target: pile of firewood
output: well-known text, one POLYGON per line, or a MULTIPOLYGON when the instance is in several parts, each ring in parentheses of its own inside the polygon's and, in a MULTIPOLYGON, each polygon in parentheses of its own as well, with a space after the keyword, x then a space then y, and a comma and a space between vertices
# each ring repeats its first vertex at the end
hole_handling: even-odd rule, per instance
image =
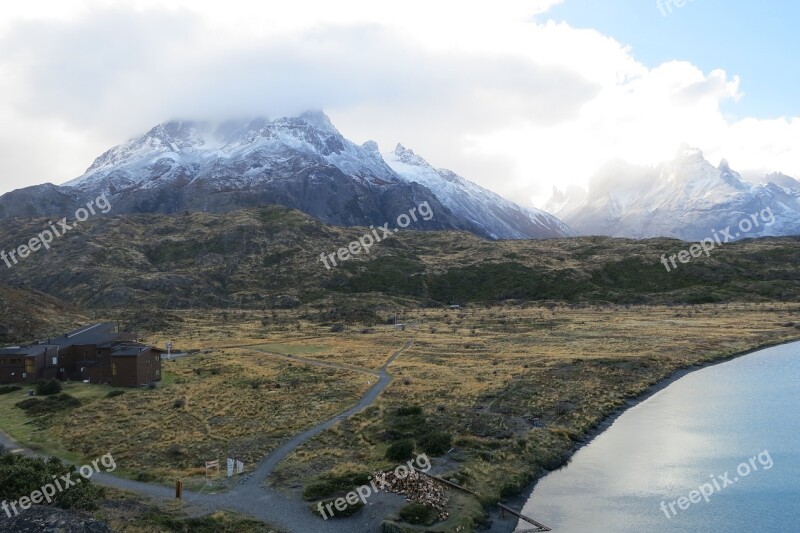
POLYGON ((443 486, 429 477, 413 471, 403 478, 396 476, 395 471, 377 472, 373 476, 378 486, 382 485, 387 492, 405 496, 407 501, 429 505, 437 511, 439 520, 446 520, 449 515, 446 510, 446 506, 449 499, 443 486))

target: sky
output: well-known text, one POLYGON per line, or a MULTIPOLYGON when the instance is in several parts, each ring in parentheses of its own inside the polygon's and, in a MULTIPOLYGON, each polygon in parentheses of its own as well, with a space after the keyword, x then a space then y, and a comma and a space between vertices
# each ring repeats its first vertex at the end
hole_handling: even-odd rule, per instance
POLYGON ((104 151, 169 119, 216 121, 259 116, 279 117, 322 108, 345 136, 358 143, 374 139, 385 152, 401 142, 436 166, 448 168, 523 205, 541 205, 555 186, 586 185, 595 171, 615 158, 650 166, 671 158, 683 142, 701 148, 714 165, 725 157, 735 170, 780 171, 800 178, 800 101, 797 97, 800 3, 784 0, 766 3, 708 0, 628 0, 504 0, 500 2, 441 0, 391 2, 294 0, 290 2, 235 0, 36 0, 5 5, 0 20, 0 193, 43 182, 62 183, 80 175, 104 151))

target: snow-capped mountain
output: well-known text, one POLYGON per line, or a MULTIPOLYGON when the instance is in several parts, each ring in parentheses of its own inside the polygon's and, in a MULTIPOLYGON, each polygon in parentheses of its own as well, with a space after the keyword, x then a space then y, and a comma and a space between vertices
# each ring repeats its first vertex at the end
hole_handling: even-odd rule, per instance
POLYGON ((699 149, 683 146, 673 160, 655 167, 641 167, 618 161, 610 163, 591 179, 588 191, 573 188, 565 193, 556 190, 544 209, 565 221, 573 228, 583 234, 636 238, 665 236, 689 240, 699 240, 710 237, 715 231, 729 227, 734 228, 742 221, 769 208, 775 217, 769 225, 762 223, 746 232, 736 231, 736 238, 800 234, 800 189, 794 179, 780 174, 768 175, 752 182, 744 180, 740 174, 732 170, 724 159, 717 168, 706 160, 699 149))
POLYGON ((530 208, 523 208, 490 191, 475 184, 447 169, 437 169, 412 151, 398 144, 394 151, 383 153, 383 158, 389 166, 404 179, 424 186, 431 190, 442 203, 458 217, 471 222, 480 227, 491 228, 490 237, 496 239, 525 239, 533 235, 555 237, 575 234, 569 227, 553 216, 541 210, 530 208))
POLYGON ((419 229, 463 229, 488 238, 544 238, 571 235, 571 230, 550 214, 522 208, 448 171, 436 170, 419 158, 413 164, 401 163, 402 151, 396 153, 387 164, 374 141, 358 145, 344 138, 322 112, 309 112, 296 117, 227 122, 218 126, 186 121, 171 121, 156 126, 147 133, 111 149, 98 157, 83 175, 58 187, 51 185, 28 188, 0 196, 0 216, 63 216, 65 203, 74 205, 105 192, 109 197, 115 214, 134 213, 201 211, 221 212, 268 204, 278 204, 298 209, 327 223, 342 225, 381 225, 427 200, 434 214, 433 221, 417 221, 410 226, 419 229), (25 203, 11 201, 24 196, 25 203))

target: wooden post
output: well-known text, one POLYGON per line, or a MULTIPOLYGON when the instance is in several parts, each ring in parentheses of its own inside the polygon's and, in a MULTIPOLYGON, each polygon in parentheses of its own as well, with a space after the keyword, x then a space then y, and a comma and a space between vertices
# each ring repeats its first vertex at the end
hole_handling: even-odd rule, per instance
POLYGON ((183 486, 181 480, 177 480, 176 483, 176 499, 182 499, 182 490, 183 486))

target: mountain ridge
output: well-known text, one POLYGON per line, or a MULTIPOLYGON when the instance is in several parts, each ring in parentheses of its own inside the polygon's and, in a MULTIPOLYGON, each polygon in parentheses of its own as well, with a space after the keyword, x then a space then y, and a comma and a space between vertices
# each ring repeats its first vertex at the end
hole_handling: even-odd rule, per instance
POLYGON ((737 238, 800 235, 800 187, 800 183, 788 176, 772 174, 754 182, 747 181, 723 159, 717 167, 710 163, 699 149, 683 145, 672 160, 653 167, 633 165, 623 161, 611 161, 591 178, 588 190, 574 187, 564 192, 556 189, 542 209, 555 215, 581 234, 631 238, 671 237, 689 241, 697 241, 710 237, 715 230, 736 226, 742 221, 769 208, 774 215, 774 223, 761 225, 741 234, 737 238))
MULTIPOLYGON (((144 134, 111 148, 96 158, 84 174, 59 186, 47 184, 0 196, 0 217, 63 215, 69 206, 106 193, 117 214, 203 212, 225 212, 274 204, 300 210, 325 223, 346 226, 381 225, 427 200, 435 216, 431 221, 415 221, 410 227, 417 230, 465 230, 488 239, 517 239, 562 237, 576 234, 560 220, 540 210, 523 208, 449 171, 440 170, 423 180, 418 176, 402 175, 391 168, 373 140, 359 145, 345 138, 324 113, 318 111, 271 120, 262 117, 246 121, 227 121, 218 125, 180 120, 158 124, 144 134), (25 197, 23 202, 12 201, 15 195, 25 197)), ((434 168, 420 158, 415 162, 421 168, 434 168)))

